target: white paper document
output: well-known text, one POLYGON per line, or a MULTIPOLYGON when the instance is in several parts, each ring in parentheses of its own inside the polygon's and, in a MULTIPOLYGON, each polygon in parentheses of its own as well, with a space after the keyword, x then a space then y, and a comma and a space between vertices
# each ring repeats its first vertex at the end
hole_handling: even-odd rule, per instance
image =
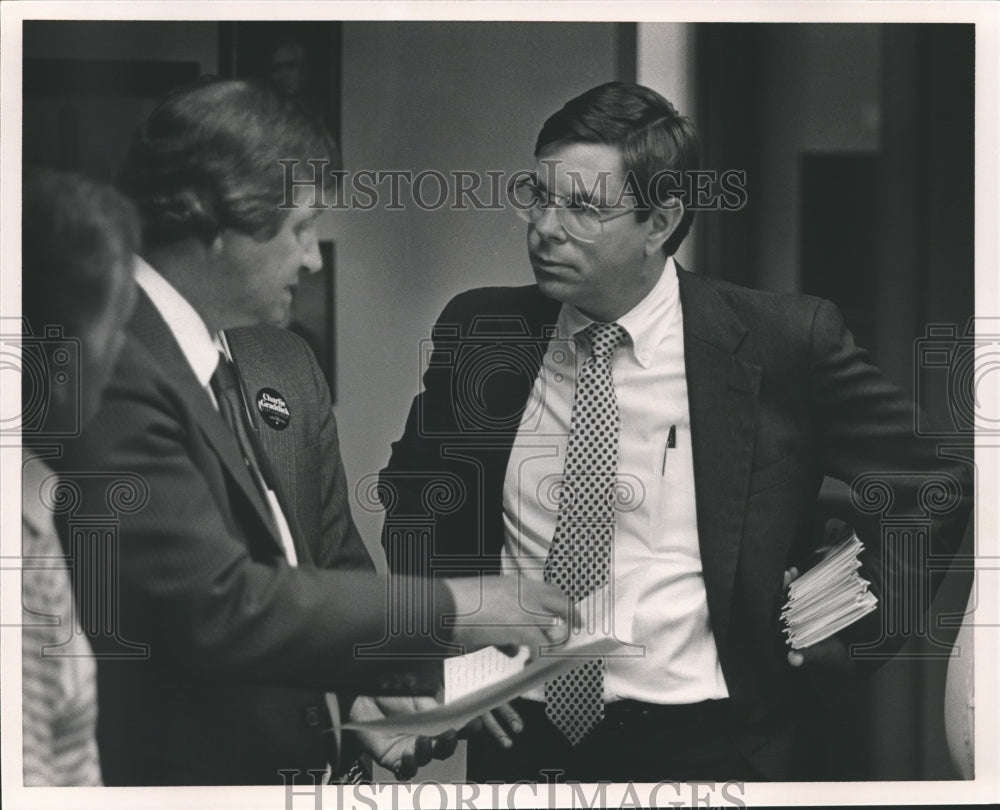
POLYGON ((781 615, 788 644, 794 649, 802 649, 830 637, 875 609, 878 600, 869 590, 870 583, 858 574, 861 564, 858 556, 864 547, 855 533, 828 552, 822 561, 790 584, 788 598, 781 615))
POLYGON ((369 721, 346 723, 341 727, 345 730, 363 730, 433 736, 451 729, 459 729, 475 718, 570 670, 587 659, 608 655, 623 646, 621 642, 611 636, 600 636, 595 639, 589 638, 584 642, 572 642, 543 653, 525 665, 526 650, 522 652, 520 659, 508 659, 508 665, 495 659, 492 655, 503 656, 498 650, 492 648, 460 658, 468 659, 485 652, 480 658, 454 665, 457 678, 452 689, 454 700, 426 711, 407 714, 400 714, 369 721), (492 682, 476 690, 474 677, 494 678, 492 682), (509 674, 503 675, 503 669, 509 669, 509 674))
POLYGON ((522 670, 529 657, 528 647, 520 647, 517 656, 508 656, 495 647, 488 647, 476 652, 446 659, 444 663, 444 703, 449 704, 467 695, 515 675, 522 670))

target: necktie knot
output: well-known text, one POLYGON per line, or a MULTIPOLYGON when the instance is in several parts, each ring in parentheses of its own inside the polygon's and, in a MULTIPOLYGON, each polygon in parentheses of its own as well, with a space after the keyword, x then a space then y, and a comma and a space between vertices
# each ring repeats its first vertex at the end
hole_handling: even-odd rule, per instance
POLYGON ((217 399, 221 397, 225 393, 238 390, 239 383, 234 366, 225 355, 220 352, 217 366, 210 380, 210 386, 217 399))
POLYGON ((585 333, 591 344, 592 355, 596 358, 610 358, 617 347, 623 340, 626 334, 625 329, 617 323, 593 323, 585 329, 585 333))

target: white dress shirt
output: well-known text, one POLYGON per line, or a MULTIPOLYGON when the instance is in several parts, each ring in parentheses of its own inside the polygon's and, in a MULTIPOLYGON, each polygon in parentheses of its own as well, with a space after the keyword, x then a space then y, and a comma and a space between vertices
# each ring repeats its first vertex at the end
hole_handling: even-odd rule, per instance
MULTIPOLYGON (((232 360, 223 334, 213 338, 201 317, 186 299, 163 276, 138 255, 135 264, 135 280, 150 299, 168 326, 199 383, 206 391, 217 410, 218 404, 210 386, 210 380, 218 364, 220 351, 232 360)), ((283 547, 290 565, 297 566, 297 557, 291 532, 286 518, 274 492, 265 484, 265 496, 278 529, 283 547)))
MULTIPOLYGON (((691 435, 685 370, 683 324, 676 267, 669 257, 659 280, 648 296, 617 321, 628 335, 612 357, 612 372, 621 420, 617 481, 619 492, 613 548, 611 586, 584 602, 587 610, 596 610, 595 621, 585 632, 611 633, 629 644, 623 655, 606 658, 605 700, 632 699, 661 704, 684 704, 729 697, 711 630, 698 541, 691 435), (673 430, 673 447, 666 446, 673 430)), ((539 579, 554 533, 558 509, 556 483, 562 479, 577 372, 589 355, 589 344, 580 332, 593 322, 573 306, 564 304, 514 442, 504 484, 503 505, 506 540, 502 556, 504 570, 539 579)), ((541 688, 526 697, 544 700, 541 688)))

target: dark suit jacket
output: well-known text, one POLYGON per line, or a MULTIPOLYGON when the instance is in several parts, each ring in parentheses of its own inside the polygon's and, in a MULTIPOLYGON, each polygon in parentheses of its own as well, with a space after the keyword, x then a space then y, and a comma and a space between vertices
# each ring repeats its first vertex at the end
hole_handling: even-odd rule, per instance
MULTIPOLYGON (((859 500, 873 507, 854 521, 866 548, 864 570, 884 608, 913 611, 901 584, 921 582, 926 556, 955 553, 970 509, 969 476, 963 465, 938 459, 935 446, 915 438, 912 406, 855 345, 834 305, 816 298, 757 292, 679 270, 700 546, 711 624, 734 709, 734 733, 746 755, 769 778, 789 778, 790 728, 787 718, 798 672, 788 666, 778 620, 785 568, 801 562, 816 542, 817 497, 824 475, 859 484, 859 500), (892 515, 907 515, 930 532, 930 545, 883 543, 880 479, 892 490, 892 515), (927 485, 947 495, 928 509, 927 485)), ((402 438, 396 442, 381 481, 388 513, 383 538, 392 570, 496 569, 503 544, 502 489, 511 447, 561 306, 532 287, 475 289, 450 301, 433 330, 434 348, 424 380, 425 389, 413 402, 402 438)), ((879 639, 882 614, 876 613, 844 632, 848 641, 872 641, 881 656, 894 651, 906 638, 879 639)))
MULTIPOLYGON (((379 642, 385 636, 386 590, 353 524, 327 385, 307 344, 285 330, 266 327, 230 331, 228 339, 279 499, 293 535, 300 567, 289 567, 270 511, 247 471, 234 438, 194 376, 163 319, 142 293, 102 410, 58 465, 81 496, 63 531, 65 542, 78 545, 88 516, 107 514, 114 476, 125 476, 140 493, 111 516, 117 535, 117 599, 114 634, 102 632, 92 604, 112 591, 106 580, 76 582, 85 626, 98 627, 91 639, 99 660, 99 742, 105 784, 282 784, 281 769, 323 768, 334 750, 324 691, 433 693, 440 680, 440 662, 411 662, 397 670, 390 661, 357 657, 354 644, 379 642), (291 423, 281 431, 262 423, 253 398, 263 387, 276 389, 288 403, 291 423), (114 660, 123 640, 148 645, 148 656, 114 660)), ((397 636, 380 653, 416 653, 425 641, 397 636)))

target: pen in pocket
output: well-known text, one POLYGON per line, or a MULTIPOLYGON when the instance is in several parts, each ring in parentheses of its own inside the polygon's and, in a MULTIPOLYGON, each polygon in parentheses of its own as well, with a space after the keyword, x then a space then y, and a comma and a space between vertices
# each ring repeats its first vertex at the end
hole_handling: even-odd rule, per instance
POLYGON ((667 456, 668 451, 676 447, 676 425, 671 425, 668 434, 667 441, 665 445, 663 456, 661 475, 665 475, 667 456))

